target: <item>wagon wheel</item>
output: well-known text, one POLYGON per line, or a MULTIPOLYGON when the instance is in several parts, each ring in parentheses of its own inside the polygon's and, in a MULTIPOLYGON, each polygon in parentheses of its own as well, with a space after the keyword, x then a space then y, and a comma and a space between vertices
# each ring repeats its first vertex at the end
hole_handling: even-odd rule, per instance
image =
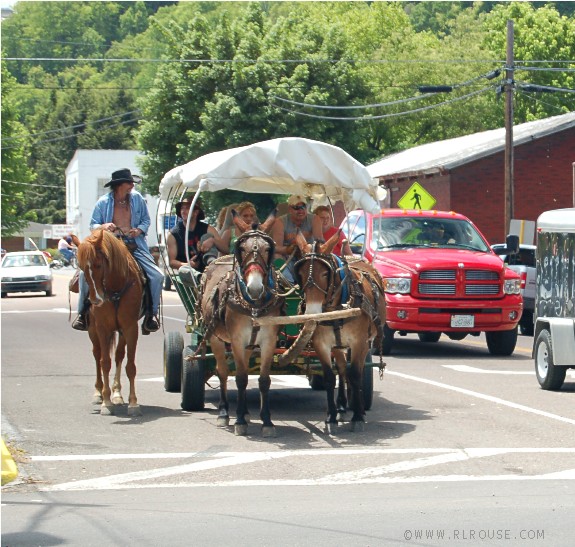
POLYGON ((183 361, 181 380, 181 408, 186 411, 198 411, 204 409, 205 399, 206 364, 204 359, 200 359, 188 360, 187 358, 196 352, 196 346, 191 345, 184 348, 182 357, 183 361))
POLYGON ((176 393, 180 392, 181 388, 182 364, 182 353, 184 345, 184 341, 181 333, 172 331, 167 333, 164 339, 164 386, 166 391, 176 393))

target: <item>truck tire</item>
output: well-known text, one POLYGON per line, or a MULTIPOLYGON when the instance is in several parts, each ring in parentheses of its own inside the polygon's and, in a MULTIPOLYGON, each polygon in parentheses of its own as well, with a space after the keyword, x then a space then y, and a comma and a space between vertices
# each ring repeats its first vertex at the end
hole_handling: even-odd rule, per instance
POLYGON ((164 387, 167 392, 179 393, 181 389, 182 361, 182 353, 184 346, 184 341, 181 333, 173 331, 166 333, 164 340, 164 387))
POLYGON ((186 357, 195 352, 196 348, 193 346, 187 346, 183 351, 182 362, 183 360, 181 386, 181 408, 186 411, 200 411, 204 409, 205 403, 205 394, 206 368, 204 359, 191 360, 187 360, 186 357))
POLYGON ((421 342, 431 343, 435 343, 438 342, 441 336, 441 332, 419 332, 418 336, 421 342))
POLYGON ((535 370, 538 381, 542 389, 547 390, 556 390, 560 389, 564 382, 566 374, 566 367, 558 367, 554 365, 553 352, 549 330, 543 329, 538 335, 535 346, 535 370))
POLYGON ((517 340, 518 330, 516 326, 514 329, 503 331, 493 331, 485 333, 487 344, 489 351, 492 355, 503 356, 508 356, 512 354, 515 348, 517 340))
POLYGON ((386 325, 384 325, 384 338, 382 344, 382 355, 390 355, 393 344, 394 333, 395 331, 391 329, 386 325))

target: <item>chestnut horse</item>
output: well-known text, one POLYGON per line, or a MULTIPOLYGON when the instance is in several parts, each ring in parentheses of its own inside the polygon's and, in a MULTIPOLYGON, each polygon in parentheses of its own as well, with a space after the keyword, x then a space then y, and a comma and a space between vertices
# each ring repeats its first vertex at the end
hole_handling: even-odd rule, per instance
POLYGON ((303 256, 295 264, 296 279, 302 289, 306 315, 345 309, 349 307, 361 309, 361 315, 331 322, 318 323, 312 338, 313 347, 321 363, 327 393, 328 413, 326 424, 329 432, 334 432, 338 422, 338 413, 344 413, 347 405, 345 384, 343 380, 346 376, 350 387, 352 415, 351 430, 362 430, 365 412, 362 388, 364 363, 372 341, 381 351, 386 314, 383 282, 378 272, 369 264, 361 260, 348 261, 330 253, 339 239, 339 230, 324 244, 308 244, 300 232, 296 237, 296 244, 303 256), (332 352, 335 360, 340 380, 336 406, 335 395, 335 376, 332 370, 332 352), (348 371, 344 348, 349 348, 351 365, 348 371))
POLYGON ((216 360, 216 373, 220 382, 220 397, 217 427, 227 427, 229 423, 229 409, 227 387, 229 369, 226 357, 226 343, 230 344, 235 364, 238 398, 234 431, 236 435, 247 435, 249 413, 246 398, 250 356, 257 345, 260 350, 260 374, 259 379, 260 401, 260 415, 262 422, 262 436, 271 437, 276 434, 269 407, 270 371, 279 329, 278 325, 253 327, 252 318, 267 316, 279 316, 285 300, 277 293, 278 281, 272 264, 275 246, 273 240, 267 233, 275 221, 275 211, 268 218, 263 225, 248 226, 234 213, 234 223, 241 231, 246 230, 236 241, 233 256, 221 257, 207 267, 202 278, 200 289, 201 317, 206 329, 204 340, 209 342, 216 360))
POLYGON ((128 410, 129 417, 141 415, 135 391, 136 366, 135 359, 138 336, 138 321, 141 315, 143 288, 143 281, 139 266, 124 243, 107 230, 97 229, 81 243, 74 235, 73 239, 78 248, 77 256, 79 267, 84 273, 89 289, 90 305, 88 331, 93 346, 92 350, 96 363, 96 389, 93 402, 101 405, 101 414, 113 414, 114 405, 124 404, 121 392, 121 365, 127 350, 126 373, 130 383, 128 410), (116 371, 112 388, 110 388, 109 377, 111 366, 111 352, 115 344, 115 353, 116 371), (115 332, 119 334, 117 344, 115 342, 115 332))

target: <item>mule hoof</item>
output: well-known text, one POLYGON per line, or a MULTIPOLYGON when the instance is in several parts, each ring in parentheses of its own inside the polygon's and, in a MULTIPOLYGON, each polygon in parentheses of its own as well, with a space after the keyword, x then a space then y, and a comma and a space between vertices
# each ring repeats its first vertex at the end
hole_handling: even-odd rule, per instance
POLYGON ((244 415, 244 420, 245 418, 246 423, 250 424, 251 422, 251 415, 248 413, 244 415))
POLYGON ((348 417, 345 411, 338 411, 337 417, 336 418, 338 422, 346 422, 348 417))
POLYGON ((338 424, 333 422, 326 422, 325 425, 325 431, 328 435, 332 435, 338 432, 338 424))
POLYGON ((128 416, 132 416, 132 417, 136 416, 140 416, 142 415, 142 411, 141 410, 140 405, 134 405, 132 406, 128 406, 128 416))
POLYGON ((275 438, 277 435, 276 431, 275 426, 271 425, 273 426, 262 426, 262 436, 265 438, 275 438))
POLYGON ((106 406, 104 403, 101 407, 100 413, 101 415, 110 416, 114 414, 113 410, 113 406, 106 406))
POLYGON ((246 424, 235 424, 234 428, 234 432, 236 436, 245 436, 247 435, 248 425, 246 424))
POLYGON ((123 396, 116 396, 112 398, 112 403, 117 406, 124 405, 124 401, 122 397, 123 396))
POLYGON ((351 431, 354 432, 360 432, 360 433, 364 431, 364 427, 365 423, 362 421, 352 421, 351 424, 351 431))
POLYGON ((229 425, 229 417, 223 416, 219 416, 217 419, 217 427, 220 428, 227 428, 229 425))

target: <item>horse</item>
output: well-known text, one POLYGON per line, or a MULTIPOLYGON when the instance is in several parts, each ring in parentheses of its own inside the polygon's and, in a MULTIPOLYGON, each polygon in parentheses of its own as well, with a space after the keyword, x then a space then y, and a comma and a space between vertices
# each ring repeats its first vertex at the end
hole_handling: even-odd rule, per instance
POLYGON ((347 404, 345 380, 346 376, 350 387, 352 411, 351 430, 363 430, 365 413, 362 389, 364 363, 372 341, 381 352, 386 314, 383 281, 378 272, 369 264, 360 260, 355 261, 343 259, 331 253, 339 238, 340 230, 324 243, 308 244, 301 232, 296 235, 296 244, 301 254, 295 265, 296 279, 302 290, 306 315, 339 310, 349 307, 361 309, 360 315, 330 322, 319 322, 312 336, 312 344, 321 364, 327 393, 328 411, 326 425, 329 432, 334 432, 347 404), (332 370, 332 352, 340 378, 337 405, 335 399, 335 376, 332 370), (350 350, 350 367, 348 371, 345 348, 350 350))
POLYGON ((226 357, 226 343, 230 344, 235 364, 238 398, 234 431, 236 435, 247 435, 249 416, 246 397, 250 356, 257 345, 260 350, 260 374, 259 379, 260 401, 260 414, 263 437, 275 437, 276 431, 272 421, 269 407, 270 371, 280 325, 253 327, 252 318, 279 316, 283 311, 284 299, 277 291, 278 283, 277 274, 272 264, 275 246, 274 241, 267 233, 275 221, 275 211, 271 213, 262 225, 254 224, 249 228, 233 210, 233 222, 243 233, 236 239, 234 254, 218 258, 207 267, 200 282, 200 315, 205 327, 203 343, 209 342, 216 361, 216 373, 220 382, 220 397, 217 423, 218 427, 228 427, 230 418, 227 388, 229 369, 226 357))
POLYGON ((96 364, 96 383, 93 404, 101 404, 100 414, 105 415, 114 414, 114 405, 123 405, 124 401, 121 394, 121 366, 127 350, 126 372, 130 385, 128 405, 128 416, 141 416, 141 410, 138 404, 135 389, 136 366, 135 359, 138 336, 138 321, 141 316, 141 311, 144 282, 139 266, 125 244, 111 233, 103 229, 97 229, 81 243, 75 235, 73 239, 78 249, 77 256, 79 267, 84 273, 89 289, 89 297, 91 304, 89 313, 88 332, 92 345, 92 351, 96 364), (109 376, 111 368, 111 353, 115 345, 116 371, 112 388, 110 388, 109 376), (116 344, 115 332, 119 335, 116 344))

